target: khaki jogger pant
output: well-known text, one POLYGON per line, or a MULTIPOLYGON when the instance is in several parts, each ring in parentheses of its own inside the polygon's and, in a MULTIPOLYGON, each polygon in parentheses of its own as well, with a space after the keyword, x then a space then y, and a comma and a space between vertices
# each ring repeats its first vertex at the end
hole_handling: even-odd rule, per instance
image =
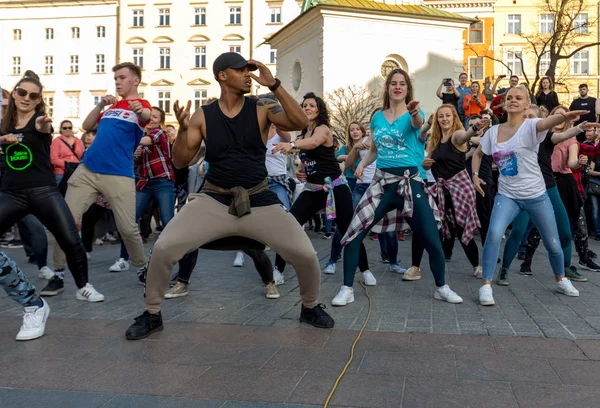
MULTIPOLYGON (((101 194, 106 197, 112 209, 119 233, 130 255, 131 262, 137 266, 145 266, 146 260, 143 245, 135 218, 135 205, 136 201, 135 188, 135 180, 130 177, 100 174, 93 172, 87 168, 84 164, 80 164, 68 181, 68 186, 65 199, 77 225, 80 226, 83 215, 101 194)), ((54 246, 54 268, 66 268, 66 263, 65 255, 58 245, 54 246)))
POLYGON ((292 215, 286 212, 279 204, 252 208, 252 212, 239 218, 228 213, 228 206, 222 204, 205 194, 192 194, 188 203, 167 225, 154 245, 148 271, 146 290, 146 310, 153 314, 158 313, 169 283, 172 268, 184 255, 212 241, 229 236, 243 236, 268 245, 294 267, 297 273, 300 292, 304 306, 311 308, 317 305, 320 286, 320 267, 316 253, 307 235, 292 215))

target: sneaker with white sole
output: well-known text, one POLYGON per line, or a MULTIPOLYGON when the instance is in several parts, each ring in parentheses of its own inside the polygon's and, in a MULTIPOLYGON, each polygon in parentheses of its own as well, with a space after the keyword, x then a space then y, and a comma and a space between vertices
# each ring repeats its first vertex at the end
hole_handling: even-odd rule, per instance
POLYGON ((91 252, 86 252, 86 257, 89 262, 92 258, 92 256, 91 252))
POLYGON ((47 266, 43 266, 39 271, 39 278, 45 279, 47 280, 51 279, 54 275, 54 272, 47 266))
POLYGON ((453 291, 450 288, 447 284, 435 290, 434 295, 434 299, 441 300, 445 301, 449 303, 458 304, 463 302, 463 299, 453 291))
POLYGON ((277 267, 275 267, 273 273, 273 279, 276 285, 280 285, 284 284, 284 277, 282 273, 278 271, 277 267))
POLYGON ((267 299, 277 299, 281 296, 280 295, 274 282, 268 283, 270 284, 265 285, 265 295, 267 299))
POLYGON ((479 292, 479 300, 481 305, 484 306, 491 306, 495 305, 495 301, 493 297, 493 292, 492 288, 490 284, 485 284, 480 287, 479 292))
POLYGON ((474 276, 479 279, 482 279, 482 267, 480 266, 478 266, 474 268, 474 271, 473 276, 474 276))
POLYGON ((119 258, 109 269, 110 272, 120 272, 129 270, 130 265, 128 261, 122 258, 119 258))
POLYGON ((361 281, 367 286, 375 286, 377 282, 376 278, 373 275, 370 270, 367 270, 361 273, 361 281))
POLYGON ((420 268, 415 266, 411 266, 403 275, 402 280, 409 281, 421 280, 421 275, 420 268))
POLYGON ((354 302, 354 294, 353 289, 354 288, 343 285, 345 286, 342 286, 339 292, 334 298, 332 301, 332 305, 335 306, 344 306, 348 303, 350 303, 354 302))
POLYGON ((187 296, 188 294, 188 284, 183 283, 184 282, 178 282, 165 293, 165 299, 169 299, 187 296))
POLYGON ((104 301, 104 296, 95 289, 91 284, 87 283, 85 287, 77 290, 76 295, 76 300, 86 300, 90 302, 100 302, 104 301))
POLYGON ((94 245, 101 246, 99 245, 104 245, 104 241, 102 239, 98 238, 96 238, 94 242, 94 245))
POLYGON ((101 238, 105 241, 112 243, 114 243, 118 241, 116 237, 114 237, 111 233, 107 233, 101 238))
POLYGON ((328 262, 328 263, 325 268, 324 271, 325 274, 335 274, 336 266, 336 264, 334 263, 328 262))
POLYGON ((557 291, 564 294, 564 295, 574 297, 578 297, 579 295, 579 291, 575 288, 574 287, 569 279, 565 278, 564 278, 557 282, 557 291))
POLYGON ((404 268, 398 263, 394 263, 393 265, 392 263, 390 267, 391 271, 392 271, 399 274, 403 274, 408 270, 404 268))
POLYGON ((50 311, 50 309, 46 301, 40 298, 44 304, 41 307, 37 306, 24 307, 23 323, 16 337, 18 341, 32 340, 40 337, 44 334, 46 322, 50 311))
POLYGON ((245 257, 244 259, 244 254, 242 251, 238 251, 235 258, 233 262, 233 266, 236 267, 241 267, 244 265, 245 257))

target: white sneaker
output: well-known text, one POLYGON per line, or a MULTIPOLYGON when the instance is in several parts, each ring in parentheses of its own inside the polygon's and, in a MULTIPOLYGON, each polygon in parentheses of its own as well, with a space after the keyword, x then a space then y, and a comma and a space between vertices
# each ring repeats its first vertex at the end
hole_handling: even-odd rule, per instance
POLYGON ((493 297, 493 293, 492 288, 490 284, 486 284, 481 286, 479 290, 479 296, 480 304, 484 306, 490 306, 495 305, 495 301, 493 297))
POLYGON ((558 284, 557 291, 564 294, 568 296, 577 297, 579 296, 579 291, 572 285, 571 281, 563 277, 563 279, 559 281, 558 280, 558 284))
POLYGON ((277 267, 275 267, 273 273, 273 278, 276 285, 280 285, 284 284, 284 277, 282 273, 278 271, 277 267))
POLYGON ((94 245, 98 245, 96 246, 103 245, 104 243, 104 241, 102 239, 98 238, 96 238, 94 242, 94 245))
POLYGON ((392 271, 400 274, 404 274, 407 270, 407 269, 400 267, 402 266, 398 263, 394 263, 396 264, 392 264, 390 268, 391 268, 392 271))
POLYGON ((129 270, 130 264, 129 266, 129 262, 122 258, 119 258, 109 269, 110 272, 120 272, 129 270))
POLYGON ((233 262, 233 266, 236 267, 241 267, 244 265, 245 257, 244 259, 244 254, 242 251, 238 251, 235 258, 233 262))
POLYGON ((88 261, 90 261, 92 257, 91 252, 86 252, 86 256, 88 261))
POLYGON ((441 300, 445 301, 449 303, 458 304, 463 302, 463 299, 453 291, 450 288, 447 284, 442 287, 438 288, 434 293, 434 299, 441 300))
POLYGON ((280 298, 280 294, 278 292, 276 285, 272 282, 266 285, 265 286, 265 295, 267 299, 278 299, 280 298))
POLYGON ((42 307, 35 306, 25 307, 24 310, 23 323, 15 339, 21 341, 35 339, 40 337, 44 334, 46 322, 50 311, 50 308, 44 299, 42 299, 43 305, 42 307))
POLYGON ((334 298, 332 301, 332 305, 335 306, 344 306, 348 303, 350 303, 354 302, 354 295, 353 288, 346 286, 342 286, 339 292, 334 298))
POLYGON ((328 263, 325 269, 324 268, 324 273, 327 274, 335 274, 336 266, 336 264, 334 263, 328 263))
POLYGON ((111 242, 116 242, 117 240, 112 234, 108 233, 107 233, 101 238, 104 240, 113 243, 111 242))
POLYGON ((47 280, 51 279, 54 275, 54 272, 47 266, 43 266, 39 271, 39 278, 45 279, 47 280))
POLYGON ((76 295, 76 300, 86 300, 90 302, 100 302, 104 301, 104 295, 100 294, 91 284, 87 283, 85 287, 77 290, 76 295))
POLYGON ((377 282, 376 278, 373 275, 369 270, 366 271, 361 273, 361 279, 363 283, 367 286, 375 286, 377 282))
POLYGON ((474 268, 474 272, 473 274, 476 278, 481 279, 482 279, 482 267, 480 266, 478 266, 474 268))

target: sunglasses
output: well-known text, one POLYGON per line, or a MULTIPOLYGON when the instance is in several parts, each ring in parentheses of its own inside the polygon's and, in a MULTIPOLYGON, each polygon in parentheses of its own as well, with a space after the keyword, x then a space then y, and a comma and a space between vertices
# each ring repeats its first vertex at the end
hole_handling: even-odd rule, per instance
POLYGON ((22 88, 16 88, 16 92, 19 96, 23 97, 29 96, 31 100, 36 100, 40 98, 41 97, 41 93, 39 92, 29 92, 26 90, 22 88))
POLYGON ((63 127, 62 130, 71 130, 74 128, 72 127, 63 127))

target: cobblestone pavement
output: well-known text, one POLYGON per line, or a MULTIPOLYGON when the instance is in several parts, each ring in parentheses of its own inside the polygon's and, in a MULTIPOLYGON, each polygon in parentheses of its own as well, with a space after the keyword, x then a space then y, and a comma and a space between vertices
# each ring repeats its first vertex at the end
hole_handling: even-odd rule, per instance
MULTIPOLYGON (((300 301, 295 273, 289 267, 279 300, 265 300, 262 286, 249 258, 243 268, 232 268, 234 253, 202 251, 188 297, 164 301, 165 330, 143 341, 129 342, 124 339, 124 331, 143 309, 142 288, 137 284, 134 270, 110 274, 107 269, 118 254, 118 245, 96 246, 90 264, 91 281, 107 298, 101 305, 75 301, 73 281, 68 277, 65 292, 48 301, 52 310, 45 337, 35 341, 20 343, 13 340, 20 324, 21 308, 5 296, 0 298, 0 407, 183 407, 268 408, 321 406, 348 357, 349 349, 365 319, 369 303, 361 287, 356 285, 356 301, 343 308, 327 308, 337 321, 335 330, 318 330, 298 322, 300 301)), ((461 306, 433 300, 433 280, 424 256, 422 281, 405 282, 380 261, 377 241, 365 241, 378 285, 369 289, 373 302, 373 312, 366 331, 356 349, 355 358, 331 403, 336 407, 553 407, 599 407, 600 392, 600 300, 600 273, 583 272, 590 282, 574 284, 582 295, 577 299, 556 294, 554 280, 543 248, 533 264, 534 277, 522 277, 516 261, 511 270, 509 287, 493 287, 497 306, 485 308, 476 305, 479 284, 460 247, 456 245, 453 260, 447 263, 449 285, 465 299, 461 306)), ((329 306, 341 283, 341 262, 335 275, 322 275, 322 301, 329 306)), ((40 289, 44 284, 33 265, 26 264, 22 250, 6 250, 40 289)), ((323 265, 327 262, 330 242, 309 231, 323 265)), ((410 264, 410 238, 399 246, 403 266, 410 264)), ((591 249, 600 249, 594 241, 591 249)))

